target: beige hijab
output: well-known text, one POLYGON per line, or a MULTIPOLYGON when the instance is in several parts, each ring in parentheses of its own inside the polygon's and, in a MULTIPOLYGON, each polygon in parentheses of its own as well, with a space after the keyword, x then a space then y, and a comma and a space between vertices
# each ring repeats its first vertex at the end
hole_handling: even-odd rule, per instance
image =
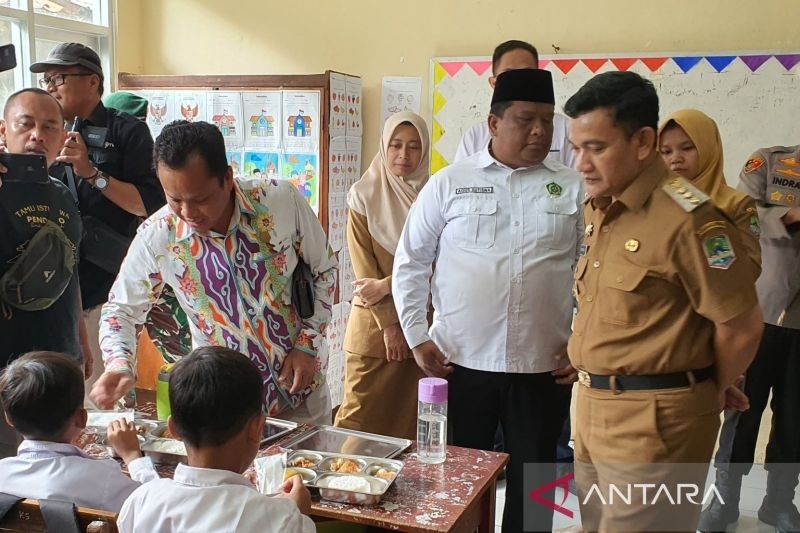
POLYGON ((698 109, 683 109, 670 114, 664 121, 659 129, 659 137, 672 121, 681 127, 697 149, 699 160, 699 174, 692 180, 694 185, 709 195, 716 206, 731 217, 735 215, 737 206, 746 195, 728 186, 723 173, 723 151, 720 134, 716 122, 698 109))
POLYGON ((430 141, 427 127, 423 118, 412 112, 400 112, 390 116, 384 125, 379 152, 361 178, 351 188, 348 194, 348 204, 349 208, 366 217, 370 233, 377 243, 387 251, 394 255, 409 209, 429 177, 429 149, 430 141), (418 130, 422 147, 422 157, 418 168, 408 176, 396 176, 389 171, 386 164, 387 150, 396 128, 406 122, 411 124, 418 130))

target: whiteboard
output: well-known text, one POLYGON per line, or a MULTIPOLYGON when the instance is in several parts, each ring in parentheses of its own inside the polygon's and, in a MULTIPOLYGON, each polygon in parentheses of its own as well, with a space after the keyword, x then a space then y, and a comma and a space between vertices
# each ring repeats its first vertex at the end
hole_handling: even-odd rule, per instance
MULTIPOLYGON (((725 175, 731 185, 737 184, 739 172, 750 154, 760 147, 800 144, 800 83, 799 74, 800 52, 764 53, 746 53, 681 55, 664 53, 658 54, 615 55, 605 54, 570 56, 541 56, 539 66, 553 72, 557 112, 563 112, 563 105, 586 81, 596 74, 614 70, 630 70, 650 79, 654 84, 659 96, 661 117, 681 108, 698 108, 716 121, 720 129, 725 153, 725 175)), ((452 160, 463 132, 477 122, 486 120, 491 97, 488 79, 491 75, 491 57, 465 57, 461 58, 434 58, 431 63, 431 80, 432 172, 442 168, 452 160)))

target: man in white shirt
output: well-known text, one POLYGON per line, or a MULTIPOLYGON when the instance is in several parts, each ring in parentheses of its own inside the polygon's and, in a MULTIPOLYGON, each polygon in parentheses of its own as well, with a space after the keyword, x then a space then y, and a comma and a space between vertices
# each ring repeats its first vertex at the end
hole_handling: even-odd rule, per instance
MULTIPOLYGON (((518 69, 539 69, 538 52, 534 46, 526 42, 517 40, 509 40, 498 45, 493 52, 492 61, 492 75, 488 80, 491 87, 494 88, 497 76, 509 70, 518 69)), ((484 149, 488 146, 491 136, 487 120, 483 120, 470 128, 463 134, 452 163, 456 163, 484 149)), ((572 168, 574 159, 571 147, 568 141, 567 118, 559 114, 553 114, 553 132, 549 155, 566 166, 572 168)))
POLYGON ((261 412, 262 385, 260 373, 254 364, 240 353, 221 347, 204 347, 195 350, 175 364, 170 376, 170 398, 171 416, 168 423, 171 432, 182 439, 187 448, 188 464, 177 466, 173 479, 161 479, 137 489, 124 504, 117 520, 120 533, 157 532, 161 533, 220 532, 310 533, 316 530, 309 516, 311 497, 298 475, 285 482, 280 496, 269 497, 257 491, 250 481, 241 475, 251 464, 259 448, 265 419, 261 412))
MULTIPOLYGON (((491 450, 498 420, 504 429, 506 450, 512 455, 507 471, 507 492, 503 531, 523 531, 523 463, 554 463, 557 439, 567 414, 574 373, 565 356, 572 313, 571 289, 581 227, 581 182, 577 173, 547 156, 551 142, 554 101, 551 73, 539 69, 516 69, 497 76, 490 117, 491 144, 482 151, 435 174, 411 208, 395 257, 392 290, 404 333, 419 366, 430 376, 449 377, 448 423, 454 445, 491 450), (427 305, 431 293, 435 313, 432 326, 428 328, 427 305)), ((536 529, 551 530, 552 510, 543 507, 525 509, 536 529)), ((542 473, 551 482, 556 471, 542 473)))
POLYGON ((6 418, 25 438, 19 447, 17 456, 0 460, 0 492, 24 498, 41 499, 54 499, 72 502, 79 506, 115 512, 119 512, 125 499, 142 483, 157 479, 158 475, 149 457, 142 457, 134 425, 113 421, 107 437, 127 465, 131 477, 123 474, 117 461, 110 459, 94 459, 72 444, 83 431, 87 420, 87 411, 83 408, 84 392, 84 373, 77 363, 65 354, 53 352, 31 352, 11 362, 0 378, 0 399, 6 418))

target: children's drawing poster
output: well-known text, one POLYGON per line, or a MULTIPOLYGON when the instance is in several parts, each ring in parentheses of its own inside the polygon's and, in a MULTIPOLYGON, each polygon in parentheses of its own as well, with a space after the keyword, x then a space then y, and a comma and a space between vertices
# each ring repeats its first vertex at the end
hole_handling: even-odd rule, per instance
POLYGON ((286 153, 299 152, 309 153, 318 151, 321 125, 320 121, 320 91, 283 91, 282 95, 283 105, 283 148, 286 153))
POLYGON ((289 180, 315 212, 318 213, 319 209, 319 198, 318 159, 316 154, 290 153, 283 153, 280 168, 280 175, 281 179, 289 180))
POLYGON ((346 160, 347 156, 346 141, 344 137, 332 138, 329 145, 328 162, 328 189, 330 195, 347 192, 347 179, 346 160))
POLYGON ((345 245, 345 232, 347 216, 347 209, 345 193, 330 194, 328 200, 328 238, 331 248, 335 251, 341 250, 345 245))
POLYGON ((361 177, 361 137, 348 137, 346 139, 346 172, 347 170, 346 177, 345 188, 346 190, 361 177))
POLYGON ((348 248, 346 245, 340 251, 338 255, 339 263, 339 289, 340 301, 345 302, 350 302, 353 297, 353 283, 355 280, 355 275, 353 270, 348 248))
POLYGON ((243 133, 244 126, 242 112, 242 100, 240 92, 230 92, 212 91, 207 93, 207 121, 217 126, 223 136, 227 149, 242 147, 244 138, 243 133))
POLYGON ((260 178, 273 179, 278 179, 280 166, 280 156, 278 153, 270 152, 252 151, 248 150, 244 152, 243 167, 243 175, 248 179, 256 179, 260 178))
POLYGON ((233 172, 234 178, 244 178, 244 171, 242 163, 242 151, 226 151, 226 155, 228 160, 228 163, 231 167, 233 172))
POLYGON ((346 84, 347 116, 347 121, 346 136, 362 136, 363 129, 362 122, 362 82, 360 78, 348 76, 345 78, 346 84))
POLYGON ((381 115, 380 130, 382 131, 383 124, 392 114, 403 111, 409 111, 419 114, 420 110, 421 90, 422 79, 419 77, 391 77, 387 76, 382 78, 381 109, 381 115))
POLYGON ((332 72, 330 75, 329 130, 330 137, 333 138, 346 135, 347 119, 346 86, 345 76, 341 74, 332 72))
POLYGON ((271 91, 269 92, 242 92, 242 105, 244 121, 244 146, 249 149, 263 149, 270 152, 277 152, 281 144, 282 123, 281 116, 281 91, 271 91))
POLYGON ((148 91, 141 95, 148 100, 148 102, 146 122, 154 139, 158 136, 165 125, 179 117, 174 93, 167 91, 148 91))
POLYGON ((207 120, 206 109, 206 93, 202 91, 177 91, 175 94, 175 102, 178 108, 174 119, 185 120, 191 122, 207 120))

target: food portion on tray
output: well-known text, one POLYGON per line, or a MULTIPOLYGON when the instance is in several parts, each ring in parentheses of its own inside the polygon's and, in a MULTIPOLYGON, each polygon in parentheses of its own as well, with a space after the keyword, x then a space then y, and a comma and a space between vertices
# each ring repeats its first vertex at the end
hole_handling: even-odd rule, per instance
POLYGON ((286 478, 299 474, 307 486, 318 488, 322 499, 353 504, 374 505, 380 502, 383 496, 403 468, 404 463, 399 460, 303 450, 296 450, 287 457, 286 478))

